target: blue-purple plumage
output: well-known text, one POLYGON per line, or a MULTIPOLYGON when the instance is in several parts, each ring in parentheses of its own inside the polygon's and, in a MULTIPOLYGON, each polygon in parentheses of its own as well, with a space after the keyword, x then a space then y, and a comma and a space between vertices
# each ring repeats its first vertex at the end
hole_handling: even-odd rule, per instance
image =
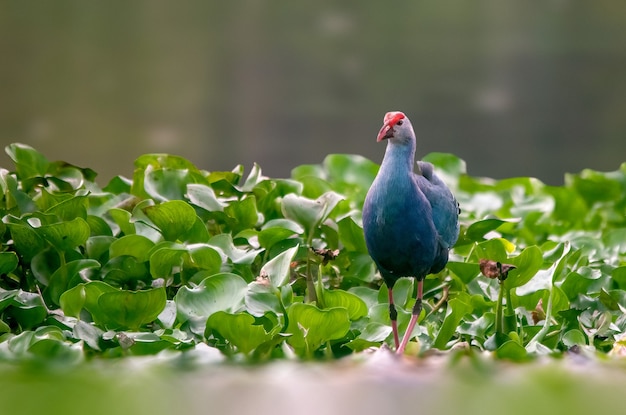
POLYGON ((397 278, 411 276, 421 279, 430 271, 436 255, 437 232, 434 225, 432 207, 425 195, 420 189, 419 180, 412 172, 404 169, 397 169, 397 159, 402 154, 393 154, 395 150, 391 147, 392 152, 388 150, 378 175, 371 187, 366 198, 363 210, 363 222, 366 244, 371 255, 387 285, 393 287, 397 278))
MULTIPOLYGON (((436 175, 432 164, 419 161, 415 173, 413 170, 416 144, 414 131, 408 118, 401 112, 391 112, 386 114, 383 126, 378 135, 378 142, 388 138, 386 151, 379 171, 365 199, 363 210, 363 225, 366 244, 369 252, 390 291, 390 314, 394 331, 394 337, 398 346, 396 315, 391 291, 396 281, 402 277, 414 277, 419 281, 418 298, 410 326, 411 332, 421 309, 421 295, 422 281, 427 274, 441 271, 447 263, 449 250, 457 240, 459 230, 458 219, 458 204, 445 183, 436 175)), ((398 350, 402 351, 408 340, 406 335, 398 350)))
POLYGON ((441 271, 445 266, 448 260, 449 249, 456 243, 459 231, 459 225, 458 221, 459 207, 455 198, 449 189, 445 184, 434 172, 434 168, 432 164, 427 162, 419 161, 417 163, 418 167, 416 175, 420 189, 424 194, 430 203, 432 210, 432 218, 437 234, 437 251, 433 265, 429 273, 436 273, 441 271))

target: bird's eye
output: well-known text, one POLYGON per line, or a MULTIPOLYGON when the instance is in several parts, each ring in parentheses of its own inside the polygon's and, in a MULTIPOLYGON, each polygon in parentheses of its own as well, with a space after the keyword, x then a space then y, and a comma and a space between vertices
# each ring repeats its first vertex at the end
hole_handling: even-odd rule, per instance
POLYGON ((400 119, 397 123, 397 125, 402 125, 403 123, 402 119, 401 121, 400 119))

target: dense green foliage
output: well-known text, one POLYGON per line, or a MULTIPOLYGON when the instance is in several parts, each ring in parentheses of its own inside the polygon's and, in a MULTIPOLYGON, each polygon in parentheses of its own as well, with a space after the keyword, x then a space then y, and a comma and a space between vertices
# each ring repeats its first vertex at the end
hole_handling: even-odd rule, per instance
MULTIPOLYGON (((184 352, 205 343, 234 359, 263 360, 285 357, 339 357, 391 342, 386 289, 377 274, 365 247, 360 220, 362 202, 379 166, 357 155, 330 155, 320 164, 295 167, 289 180, 265 178, 256 164, 247 175, 241 165, 228 172, 205 172, 179 156, 152 153, 138 158, 132 180, 117 176, 101 189, 95 181, 96 172, 61 162, 50 162, 30 146, 12 144, 6 150, 16 165, 12 171, 0 169, 2 251, 0 255, 0 361, 50 360, 75 363, 94 356, 152 355, 165 350, 184 352)), ((446 270, 425 280, 425 304, 411 352, 433 349, 489 350, 497 357, 518 360, 570 351, 594 354, 621 353, 626 321, 626 166, 607 174, 589 170, 567 177, 563 187, 548 186, 533 178, 515 178, 498 181, 466 175, 464 162, 453 155, 434 153, 427 156, 454 191, 461 205, 461 233, 446 270), (482 275, 478 266, 481 259, 515 266, 502 281, 482 275)), ((406 328, 415 296, 413 279, 401 279, 394 288, 401 332, 406 328)))

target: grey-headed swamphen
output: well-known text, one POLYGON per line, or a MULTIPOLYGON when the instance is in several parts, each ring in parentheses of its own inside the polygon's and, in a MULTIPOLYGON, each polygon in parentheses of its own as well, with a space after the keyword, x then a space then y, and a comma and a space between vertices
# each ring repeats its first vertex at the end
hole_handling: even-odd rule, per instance
POLYGON ((416 148, 416 137, 410 121, 402 112, 388 112, 384 118, 384 124, 377 137, 377 141, 388 140, 386 151, 379 171, 367 194, 363 209, 363 226, 367 248, 388 288, 389 296, 389 311, 397 353, 402 354, 410 338, 422 308, 423 281, 427 274, 440 272, 446 265, 450 249, 457 240, 459 229, 458 218, 459 210, 458 203, 449 189, 435 173, 432 164, 418 160, 415 172, 413 168, 416 148), (397 313, 393 300, 393 286, 400 277, 414 277, 418 282, 417 298, 407 330, 401 343, 398 336, 397 313))

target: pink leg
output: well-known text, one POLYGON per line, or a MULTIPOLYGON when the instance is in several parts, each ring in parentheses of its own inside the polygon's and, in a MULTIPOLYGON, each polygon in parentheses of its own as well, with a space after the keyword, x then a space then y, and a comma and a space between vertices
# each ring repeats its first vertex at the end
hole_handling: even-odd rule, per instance
POLYGON ((394 343, 396 350, 399 346, 399 339, 397 321, 397 313, 393 299, 393 295, 392 288, 388 288, 389 306, 389 312, 391 323, 394 339, 394 343))
POLYGON ((413 308, 411 318, 407 330, 404 335, 402 341, 400 345, 397 349, 397 354, 403 354, 406 346, 411 337, 414 328, 418 320, 422 308, 423 286, 423 280, 418 281, 418 289, 416 302, 413 308))

